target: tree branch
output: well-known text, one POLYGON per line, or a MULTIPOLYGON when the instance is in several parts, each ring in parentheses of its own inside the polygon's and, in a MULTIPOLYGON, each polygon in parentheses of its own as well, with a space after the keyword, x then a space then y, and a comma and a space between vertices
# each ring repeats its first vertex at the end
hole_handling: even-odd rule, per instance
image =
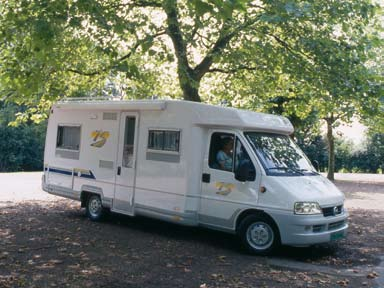
POLYGON ((132 54, 137 50, 139 46, 146 42, 162 35, 165 35, 166 33, 166 31, 162 31, 153 35, 150 35, 144 38, 145 39, 138 40, 138 42, 131 48, 130 52, 129 52, 125 55, 119 58, 116 62, 120 62, 131 57, 132 54))
POLYGON ((219 73, 230 74, 235 73, 242 70, 253 71, 257 70, 259 68, 255 67, 240 66, 235 68, 226 70, 225 69, 217 68, 212 68, 207 71, 209 73, 213 73, 217 72, 219 73))
POLYGON ((136 44, 132 47, 128 53, 115 60, 114 63, 99 70, 89 72, 83 71, 76 69, 70 68, 66 70, 69 72, 85 76, 91 76, 89 77, 95 76, 114 68, 121 62, 125 60, 130 58, 135 51, 144 43, 152 39, 165 34, 167 33, 165 31, 161 31, 161 32, 151 35, 148 36, 143 39, 138 40, 136 44))
POLYGON ((197 33, 198 35, 199 23, 201 24, 199 17, 196 15, 194 19, 194 24, 192 29, 187 38, 187 43, 188 41, 190 45, 192 43, 194 38, 197 33))
POLYGON ((267 33, 265 34, 268 35, 275 39, 278 43, 290 52, 295 55, 298 53, 299 54, 303 56, 307 59, 313 61, 314 61, 310 56, 299 50, 297 51, 290 46, 287 42, 283 40, 278 36, 273 34, 267 33))
POLYGON ((207 37, 203 35, 202 35, 198 32, 196 32, 196 35, 202 39, 200 40, 202 44, 202 46, 203 46, 207 49, 209 49, 211 46, 209 42, 210 39, 207 37), (206 43, 207 42, 209 43, 206 43))
POLYGON ((206 55, 202 61, 195 67, 194 71, 198 79, 201 79, 208 71, 209 73, 210 68, 214 61, 214 57, 222 52, 222 51, 235 36, 245 29, 258 21, 259 16, 249 20, 230 31, 229 27, 231 26, 231 22, 227 21, 223 26, 220 32, 220 35, 210 51, 206 55))
POLYGON ((162 7, 162 5, 161 1, 152 0, 154 1, 146 0, 133 0, 135 1, 131 1, 131 3, 128 3, 128 5, 131 4, 134 6, 139 7, 162 7))
MULTIPOLYGON (((315 72, 314 67, 315 62, 316 64, 316 60, 302 51, 298 50, 295 49, 290 46, 290 44, 285 41, 278 36, 270 33, 263 33, 266 35, 271 37, 283 47, 297 59, 305 59, 310 62, 311 66, 305 65, 303 65, 303 69, 309 72, 315 72), (299 56, 301 55, 302 57, 299 56)), ((329 70, 326 66, 325 68, 329 70)))
POLYGON ((68 72, 70 72, 84 76, 94 76, 99 75, 103 72, 107 71, 107 68, 102 69, 100 70, 89 72, 87 72, 76 69, 75 69, 70 68, 65 70, 68 72))
POLYGON ((16 92, 15 90, 11 90, 7 92, 5 90, 1 90, 3 91, 0 91, 0 95, 5 94, 3 93, 7 93, 1 97, 0 100, 1 101, 5 101, 9 98, 16 92))

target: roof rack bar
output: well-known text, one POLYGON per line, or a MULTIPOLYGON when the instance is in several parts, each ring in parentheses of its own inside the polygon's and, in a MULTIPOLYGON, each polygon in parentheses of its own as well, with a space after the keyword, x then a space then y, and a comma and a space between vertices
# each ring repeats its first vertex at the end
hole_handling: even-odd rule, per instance
POLYGON ((84 102, 101 101, 119 101, 124 100, 120 98, 122 97, 108 97, 101 96, 97 97, 66 97, 58 101, 58 103, 78 102, 84 102))
POLYGON ((115 96, 100 96, 76 97, 65 97, 57 101, 58 104, 69 103, 79 103, 90 102, 115 101, 153 101, 168 100, 172 100, 172 98, 170 97, 163 97, 161 98, 155 95, 153 96, 148 98, 142 99, 133 99, 135 98, 127 99, 122 97, 124 96, 113 97, 115 96))

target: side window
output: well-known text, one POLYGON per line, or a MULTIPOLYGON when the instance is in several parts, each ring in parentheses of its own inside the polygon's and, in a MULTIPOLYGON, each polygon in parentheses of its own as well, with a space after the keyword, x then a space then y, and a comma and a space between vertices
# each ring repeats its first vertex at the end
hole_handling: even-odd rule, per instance
POLYGON ((69 126, 59 125, 58 128, 57 139, 57 143, 56 148, 70 150, 74 150, 78 151, 80 146, 80 126, 69 126))
POLYGON ((125 123, 124 142, 123 155, 123 159, 122 163, 123 167, 132 168, 133 166, 134 143, 135 131, 135 122, 136 118, 134 117, 126 117, 125 123))
POLYGON ((249 175, 247 181, 253 181, 255 180, 256 172, 254 165, 251 160, 245 148, 241 142, 238 138, 236 138, 235 153, 235 174, 241 169, 245 168, 249 171, 249 175))
POLYGON ((166 130, 149 130, 148 141, 148 149, 153 150, 163 151, 174 152, 179 152, 180 136, 180 131, 166 130))
POLYGON ((234 171, 234 160, 233 162, 234 157, 233 153, 234 149, 234 141, 235 137, 234 134, 218 132, 212 134, 211 138, 209 154, 209 167, 215 169, 232 172, 234 171))
POLYGON ((59 124, 57 132, 56 151, 55 155, 62 158, 75 159, 79 159, 80 143, 80 129, 81 131, 80 125, 67 125, 59 124))

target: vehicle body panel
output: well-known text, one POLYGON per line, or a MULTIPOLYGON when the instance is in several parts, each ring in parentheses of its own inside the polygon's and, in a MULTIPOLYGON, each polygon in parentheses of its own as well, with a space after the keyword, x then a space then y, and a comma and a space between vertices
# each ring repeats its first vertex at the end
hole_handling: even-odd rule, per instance
POLYGON ((337 231, 345 236, 348 227, 347 220, 348 213, 344 210, 339 214, 328 217, 321 215, 295 215, 293 211, 294 203, 298 201, 316 201, 322 207, 331 207, 343 205, 344 196, 331 182, 319 175, 273 176, 267 175, 257 156, 243 134, 244 130, 276 133, 280 135, 289 135, 294 131, 291 124, 285 117, 182 101, 97 101, 71 102, 56 103, 52 108, 47 130, 42 188, 49 193, 81 201, 85 192, 100 195, 103 205, 117 212, 129 215, 142 215, 186 225, 203 226, 236 234, 240 218, 250 211, 258 211, 268 214, 275 222, 278 227, 282 244, 297 245, 309 245, 329 241, 340 236, 337 231), (234 172, 218 170, 209 163, 211 140, 213 133, 227 133, 232 135, 247 154, 255 170, 255 178, 251 181, 237 181, 234 172), (77 127, 67 133, 80 133, 80 141, 74 149, 66 151, 58 146, 60 135, 60 127, 77 127), (174 151, 153 149, 149 147, 150 138, 157 133, 163 133, 161 137, 173 139, 170 135, 176 135, 178 148, 174 151), (125 126, 128 117, 133 117, 135 130, 130 143, 133 147, 130 167, 124 167, 125 155, 126 150, 122 144, 125 140, 125 126))

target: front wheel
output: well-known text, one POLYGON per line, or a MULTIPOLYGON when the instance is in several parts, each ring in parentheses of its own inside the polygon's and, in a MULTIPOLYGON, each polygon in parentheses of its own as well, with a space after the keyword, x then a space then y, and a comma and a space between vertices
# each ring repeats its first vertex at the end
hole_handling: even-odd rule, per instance
POLYGON ((102 219, 105 213, 104 212, 104 208, 103 208, 101 199, 99 195, 92 195, 87 199, 86 210, 86 214, 89 219, 93 221, 98 221, 102 219))
POLYGON ((280 245, 280 238, 278 230, 275 223, 268 217, 264 215, 249 215, 242 221, 239 227, 238 232, 241 239, 243 245, 248 252, 252 254, 259 255, 265 255, 269 254, 276 248, 280 245))

